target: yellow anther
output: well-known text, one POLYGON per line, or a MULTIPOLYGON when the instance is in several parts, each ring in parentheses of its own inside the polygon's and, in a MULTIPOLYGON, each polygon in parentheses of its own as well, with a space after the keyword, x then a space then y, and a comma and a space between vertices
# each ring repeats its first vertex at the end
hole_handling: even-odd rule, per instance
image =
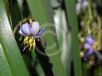
POLYGON ((94 43, 92 47, 94 47, 92 48, 96 50, 96 51, 100 49, 99 47, 100 43, 98 41, 94 43))
POLYGON ((28 44, 28 41, 29 37, 27 35, 24 39, 23 44, 28 44))
POLYGON ((29 38, 27 35, 24 40, 25 41, 27 41, 29 38))
POLYGON ((33 39, 30 39, 29 42, 29 44, 32 44, 33 43, 33 39))
POLYGON ((23 43, 22 43, 25 47, 29 47, 29 51, 33 48, 35 47, 35 40, 30 36, 26 36, 24 39, 23 43))
POLYGON ((29 40, 29 44, 30 46, 29 50, 31 50, 32 46, 34 49, 35 45, 35 39, 34 41, 31 37, 29 40))

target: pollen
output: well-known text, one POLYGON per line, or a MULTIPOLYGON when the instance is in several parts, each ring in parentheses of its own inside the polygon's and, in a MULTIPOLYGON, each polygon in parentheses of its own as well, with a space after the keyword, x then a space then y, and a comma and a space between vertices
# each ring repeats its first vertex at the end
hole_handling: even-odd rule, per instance
POLYGON ((29 51, 30 50, 35 47, 35 39, 32 39, 34 38, 30 36, 26 36, 24 39, 22 44, 27 48, 28 47, 29 47, 29 51))
POLYGON ((24 39, 23 43, 24 45, 28 44, 29 37, 27 35, 24 39))
POLYGON ((29 50, 32 50, 30 49, 35 47, 35 38, 34 41, 32 37, 30 37, 29 42, 29 46, 30 46, 29 50))
POLYGON ((100 42, 96 41, 98 42, 95 42, 93 46, 92 46, 96 51, 102 49, 98 46, 100 46, 100 42))

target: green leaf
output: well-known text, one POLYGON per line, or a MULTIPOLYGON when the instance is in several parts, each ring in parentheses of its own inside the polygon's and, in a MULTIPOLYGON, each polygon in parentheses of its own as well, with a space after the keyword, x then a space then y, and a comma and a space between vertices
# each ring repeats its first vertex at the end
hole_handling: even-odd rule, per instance
POLYGON ((11 70, 13 76, 29 76, 29 74, 26 67, 22 57, 19 50, 17 45, 13 34, 9 24, 6 12, 3 4, 3 0, 0 0, 0 41, 4 49, 3 48, 7 61, 9 66, 11 70))
POLYGON ((1 44, 0 45, 0 76, 12 76, 12 73, 7 61, 6 56, 5 56, 3 48, 1 44))
POLYGON ((69 24, 71 27, 71 40, 72 38, 71 44, 71 48, 72 54, 71 52, 72 56, 72 59, 74 63, 74 68, 75 76, 82 76, 81 66, 80 53, 79 47, 78 34, 78 26, 76 14, 75 11, 76 13, 75 8, 75 0, 65 0, 66 8, 67 12, 67 16, 69 24))

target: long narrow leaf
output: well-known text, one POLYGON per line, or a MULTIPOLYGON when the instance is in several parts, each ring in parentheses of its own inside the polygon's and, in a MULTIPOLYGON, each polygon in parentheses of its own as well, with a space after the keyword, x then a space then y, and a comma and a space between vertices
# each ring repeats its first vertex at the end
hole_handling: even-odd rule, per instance
POLYGON ((81 66, 80 55, 79 45, 78 38, 78 27, 77 18, 75 14, 75 0, 65 0, 66 7, 68 19, 69 24, 71 27, 71 40, 72 38, 71 45, 72 57, 74 64, 74 68, 75 76, 82 76, 81 66))
POLYGON ((12 76, 12 73, 10 68, 6 59, 2 45, 0 43, 0 76, 12 76))
POLYGON ((5 9, 3 4, 3 0, 0 0, 0 41, 2 45, 4 48, 4 52, 7 59, 9 65, 11 69, 11 71, 13 75, 14 76, 29 76, 29 74, 25 65, 22 57, 18 48, 15 40, 12 32, 8 21, 5 9))

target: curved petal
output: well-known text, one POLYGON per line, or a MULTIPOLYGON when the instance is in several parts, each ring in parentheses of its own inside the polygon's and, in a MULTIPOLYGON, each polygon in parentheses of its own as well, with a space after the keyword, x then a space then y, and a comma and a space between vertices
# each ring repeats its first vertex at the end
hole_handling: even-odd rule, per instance
POLYGON ((88 49, 92 47, 90 44, 86 43, 84 45, 85 50, 86 49, 88 49))
POLYGON ((30 35, 31 34, 30 29, 30 25, 27 23, 23 24, 21 27, 21 31, 26 35, 30 35))
POLYGON ((41 37, 45 31, 45 27, 44 27, 42 28, 41 28, 37 35, 37 36, 41 37))
POLYGON ((91 47, 92 48, 89 48, 87 53, 89 54, 87 55, 91 55, 94 51, 95 50, 91 47))
POLYGON ((32 24, 31 29, 30 28, 31 32, 32 36, 33 34, 33 37, 35 37, 39 30, 39 23, 36 21, 35 20, 32 24))
POLYGON ((86 58, 94 54, 94 49, 93 48, 89 48, 89 50, 88 48, 84 54, 84 58, 86 58))
POLYGON ((18 33, 24 36, 26 35, 21 31, 23 30, 19 29, 18 33))
POLYGON ((91 36, 87 36, 86 38, 86 42, 91 45, 93 45, 94 41, 94 40, 91 36))

